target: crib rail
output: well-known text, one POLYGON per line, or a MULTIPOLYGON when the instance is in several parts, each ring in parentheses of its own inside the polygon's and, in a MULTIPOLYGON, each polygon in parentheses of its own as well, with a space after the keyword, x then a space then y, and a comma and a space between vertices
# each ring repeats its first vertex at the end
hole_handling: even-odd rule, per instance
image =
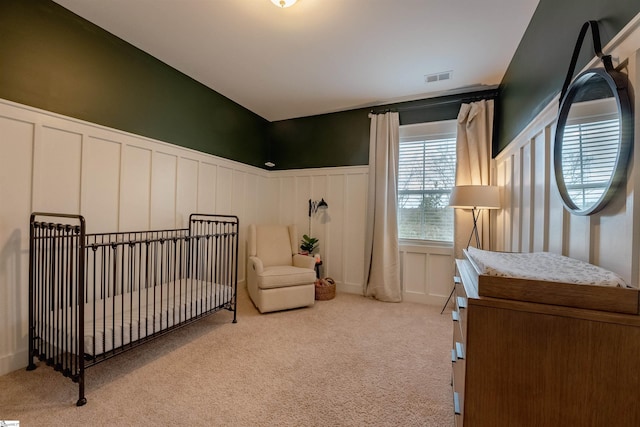
POLYGON ((84 300, 83 287, 77 284, 84 282, 85 256, 85 222, 82 216, 77 215, 34 213, 30 218, 29 279, 29 359, 28 370, 35 370, 34 357, 38 358, 79 383, 80 393, 84 395, 84 361, 82 357, 83 339, 82 326, 84 322, 84 311, 79 309, 79 302, 84 300), (71 223, 63 223, 36 221, 36 218, 63 219, 71 223), (59 333, 70 330, 69 334, 59 333), (77 339, 70 339, 75 335, 77 339))
POLYGON ((222 215, 194 214, 190 216, 189 228, 166 230, 86 234, 83 216, 42 213, 33 213, 30 227, 29 320, 29 369, 35 369, 33 360, 36 356, 80 384, 78 406, 84 405, 84 369, 221 309, 233 310, 233 323, 237 321, 236 304, 238 256, 238 217, 222 215))

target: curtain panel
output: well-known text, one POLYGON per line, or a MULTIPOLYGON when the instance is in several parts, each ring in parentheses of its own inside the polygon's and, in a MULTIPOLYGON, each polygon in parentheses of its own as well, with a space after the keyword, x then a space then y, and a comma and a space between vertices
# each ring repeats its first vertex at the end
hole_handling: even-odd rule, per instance
MULTIPOLYGON (((456 149, 457 163, 455 185, 490 185, 490 174, 491 144, 493 132, 494 110, 494 100, 482 100, 477 102, 462 104, 457 119, 458 123, 456 149)), ((466 248, 473 227, 472 210, 454 209, 454 253, 457 259, 462 257, 462 249, 466 248)), ((481 210, 478 222, 478 230, 482 247, 490 250, 489 215, 487 210, 481 210)))
POLYGON ((397 216, 397 179, 399 144, 399 115, 396 111, 383 114, 370 114, 369 184, 366 231, 365 236, 365 276, 364 295, 388 302, 401 302, 402 294, 400 278, 400 267, 397 216))

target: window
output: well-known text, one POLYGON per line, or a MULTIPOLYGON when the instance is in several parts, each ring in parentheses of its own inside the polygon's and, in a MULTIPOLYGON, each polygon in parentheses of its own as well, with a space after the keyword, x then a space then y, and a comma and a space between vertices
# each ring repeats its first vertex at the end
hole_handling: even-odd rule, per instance
POLYGON ((563 165, 563 175, 568 193, 572 201, 581 209, 591 206, 599 200, 605 191, 614 172, 618 156, 619 120, 614 119, 582 124, 566 125, 564 134, 562 159, 563 165))
POLYGON ((614 97, 583 101, 573 103, 569 112, 564 129, 562 148, 562 176, 569 198, 580 209, 585 209, 596 204, 604 194, 609 186, 617 164, 619 152, 620 128, 620 120, 617 113, 618 108, 614 97))
POLYGON ((400 126, 398 185, 398 216, 399 238, 449 242, 453 242, 453 209, 448 207, 449 197, 455 182, 456 154, 456 120, 400 126))

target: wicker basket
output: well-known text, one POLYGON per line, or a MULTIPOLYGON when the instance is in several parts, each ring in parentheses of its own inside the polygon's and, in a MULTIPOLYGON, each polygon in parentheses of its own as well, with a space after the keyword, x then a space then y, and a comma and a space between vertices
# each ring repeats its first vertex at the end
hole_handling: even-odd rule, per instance
POLYGON ((336 294, 336 287, 335 282, 332 278, 328 277, 328 278, 316 280, 315 285, 315 300, 330 300, 334 298, 336 294))

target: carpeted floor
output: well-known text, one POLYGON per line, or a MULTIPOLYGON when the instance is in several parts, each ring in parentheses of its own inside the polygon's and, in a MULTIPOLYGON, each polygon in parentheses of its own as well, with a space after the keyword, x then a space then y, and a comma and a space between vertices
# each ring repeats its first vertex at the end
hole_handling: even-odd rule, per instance
POLYGON ((0 419, 21 421, 21 426, 145 426, 150 425, 221 426, 450 426, 454 423, 450 382, 451 319, 437 307, 410 303, 384 303, 355 295, 339 293, 334 300, 316 302, 315 307, 260 315, 242 291, 238 306, 238 324, 231 324, 232 312, 222 312, 87 370, 86 385, 88 404, 76 408, 77 385, 47 366, 28 372, 22 369, 0 377, 0 419))

